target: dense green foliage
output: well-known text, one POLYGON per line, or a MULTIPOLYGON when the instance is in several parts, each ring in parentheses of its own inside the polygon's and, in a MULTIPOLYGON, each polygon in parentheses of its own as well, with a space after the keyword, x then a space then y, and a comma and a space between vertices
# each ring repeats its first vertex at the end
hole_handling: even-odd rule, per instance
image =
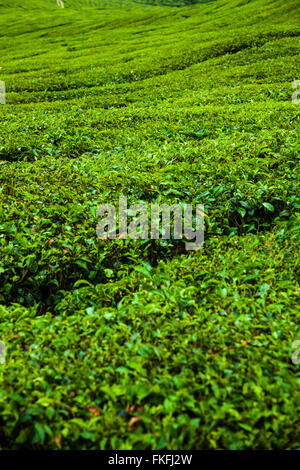
POLYGON ((300 339, 296 256, 299 251, 299 200, 297 196, 300 106, 291 102, 291 83, 299 77, 299 0, 224 0, 180 8, 139 5, 134 1, 66 0, 64 10, 57 7, 55 0, 0 0, 0 78, 7 86, 6 105, 0 105, 0 255, 0 338, 7 346, 7 365, 0 365, 0 448, 124 449, 299 448, 300 370, 291 360, 293 340, 300 339), (96 235, 96 209, 101 202, 117 202, 120 194, 127 194, 129 202, 179 202, 205 204, 205 247, 197 252, 185 252, 182 241, 99 240, 96 235))

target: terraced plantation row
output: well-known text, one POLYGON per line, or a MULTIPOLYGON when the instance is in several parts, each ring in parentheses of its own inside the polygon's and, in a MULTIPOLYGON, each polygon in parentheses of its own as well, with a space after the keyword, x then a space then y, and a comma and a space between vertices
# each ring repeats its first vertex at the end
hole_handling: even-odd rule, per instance
POLYGON ((298 267, 299 241, 299 104, 291 99, 293 82, 300 79, 299 2, 295 0, 221 0, 180 7, 157 6, 130 1, 66 0, 64 10, 51 0, 0 0, 0 80, 6 84, 6 105, 0 104, 0 338, 6 346, 6 364, 0 365, 0 449, 299 449, 300 367, 292 359, 294 341, 300 340, 298 267), (186 252, 183 240, 101 240, 96 236, 97 208, 102 202, 116 204, 123 193, 130 203, 205 204, 205 244, 202 250, 186 252))

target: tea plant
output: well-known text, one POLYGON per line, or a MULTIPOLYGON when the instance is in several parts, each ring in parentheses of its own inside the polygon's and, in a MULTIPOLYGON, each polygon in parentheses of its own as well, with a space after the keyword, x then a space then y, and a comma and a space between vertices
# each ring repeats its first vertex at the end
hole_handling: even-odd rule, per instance
POLYGON ((295 0, 223 0, 186 6, 184 1, 149 2, 90 0, 66 0, 64 9, 58 8, 54 0, 0 0, 0 78, 6 85, 6 105, 0 105, 0 339, 5 345, 5 364, 0 364, 0 449, 299 449, 300 371, 291 361, 293 341, 300 339, 298 267, 299 237, 299 106, 292 102, 292 82, 299 78, 299 3, 295 0), (205 246, 201 251, 187 253, 179 240, 98 240, 96 209, 103 202, 117 203, 121 194, 128 196, 128 203, 197 203, 205 205, 205 246))

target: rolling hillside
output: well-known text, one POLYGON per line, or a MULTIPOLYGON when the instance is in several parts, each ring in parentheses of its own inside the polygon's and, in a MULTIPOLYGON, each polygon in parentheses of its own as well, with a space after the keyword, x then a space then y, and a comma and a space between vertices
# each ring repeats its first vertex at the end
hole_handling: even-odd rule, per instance
POLYGON ((299 250, 299 127, 300 105, 292 101, 292 83, 300 79, 299 2, 295 0, 220 0, 180 7, 184 1, 168 2, 178 6, 152 5, 134 1, 66 0, 64 9, 58 7, 55 0, 0 0, 0 80, 6 83, 6 104, 0 106, 0 338, 6 346, 6 364, 0 364, 0 449, 299 449, 300 366, 292 361, 293 342, 300 339, 298 256, 299 250), (202 250, 187 252, 182 240, 101 240, 96 236, 97 208, 101 203, 117 204, 121 194, 128 196, 128 203, 184 203, 205 204, 205 244, 202 250))

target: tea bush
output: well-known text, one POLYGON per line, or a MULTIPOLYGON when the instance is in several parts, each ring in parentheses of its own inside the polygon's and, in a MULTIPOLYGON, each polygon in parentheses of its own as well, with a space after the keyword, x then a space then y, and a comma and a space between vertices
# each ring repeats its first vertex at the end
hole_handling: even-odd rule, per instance
POLYGON ((6 365, 0 365, 0 449, 299 449, 300 367, 292 362, 292 342, 300 338, 298 269, 299 235, 299 106, 291 101, 292 83, 299 78, 299 3, 295 0, 220 0, 184 7, 185 1, 148 2, 91 0, 66 0, 64 10, 49 0, 1 0, 0 79, 6 83, 6 105, 0 105, 0 339, 6 343, 6 365), (126 195, 129 203, 200 203, 205 205, 205 248, 187 253, 181 240, 98 240, 96 208, 106 201, 117 205, 120 194, 126 195))

